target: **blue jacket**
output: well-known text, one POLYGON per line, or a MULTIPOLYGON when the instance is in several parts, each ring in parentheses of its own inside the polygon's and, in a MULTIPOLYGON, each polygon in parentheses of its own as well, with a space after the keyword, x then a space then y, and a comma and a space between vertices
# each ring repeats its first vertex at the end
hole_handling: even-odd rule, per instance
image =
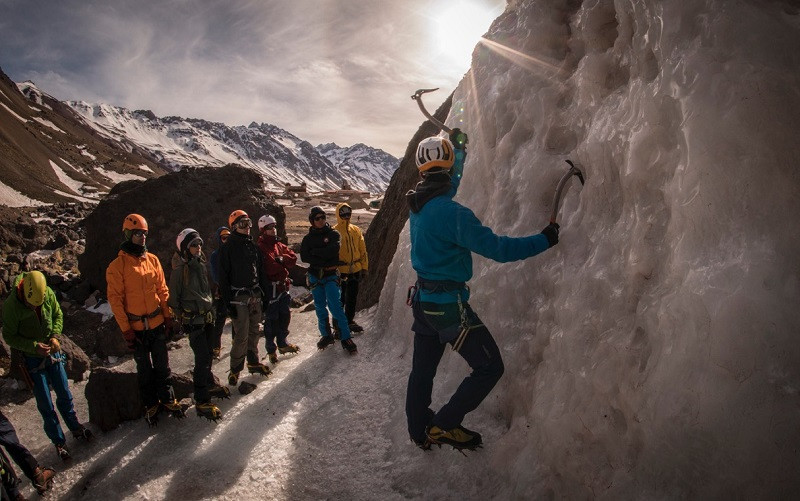
MULTIPOLYGON (((444 174, 432 174, 406 195, 411 207, 410 218, 411 262, 419 277, 425 280, 463 282, 470 280, 473 274, 471 252, 476 253, 498 262, 508 262, 525 259, 540 253, 549 248, 548 240, 542 233, 518 238, 497 235, 489 228, 484 226, 471 210, 453 200, 461 180, 466 151, 456 149, 456 157, 449 181, 444 174)), ((441 303, 457 302, 457 292, 426 292, 420 289, 418 298, 422 301, 441 303)), ((469 300, 468 288, 460 291, 462 301, 469 300)))

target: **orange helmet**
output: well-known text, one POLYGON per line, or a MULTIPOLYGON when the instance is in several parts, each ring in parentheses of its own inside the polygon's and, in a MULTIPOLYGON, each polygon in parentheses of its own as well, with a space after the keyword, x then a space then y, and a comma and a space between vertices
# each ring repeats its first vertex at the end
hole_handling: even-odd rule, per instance
POLYGON ((148 227, 147 223, 144 217, 138 214, 133 213, 126 216, 123 222, 123 231, 128 230, 143 230, 147 231, 148 227))
POLYGON ((241 210, 234 210, 229 216, 228 220, 228 224, 230 228, 233 228, 236 221, 241 218, 244 217, 249 218, 248 214, 245 211, 241 210))

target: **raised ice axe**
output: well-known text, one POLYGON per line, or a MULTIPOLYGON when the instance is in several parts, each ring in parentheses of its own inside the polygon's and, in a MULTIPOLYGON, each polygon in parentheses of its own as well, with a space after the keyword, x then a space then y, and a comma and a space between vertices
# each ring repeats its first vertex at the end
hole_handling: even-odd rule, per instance
POLYGON ((441 130, 446 132, 448 135, 452 133, 452 129, 448 127, 431 115, 425 108, 421 98, 423 94, 431 92, 438 90, 438 88, 434 88, 430 89, 419 89, 411 96, 412 100, 416 101, 422 113, 436 126, 441 130))

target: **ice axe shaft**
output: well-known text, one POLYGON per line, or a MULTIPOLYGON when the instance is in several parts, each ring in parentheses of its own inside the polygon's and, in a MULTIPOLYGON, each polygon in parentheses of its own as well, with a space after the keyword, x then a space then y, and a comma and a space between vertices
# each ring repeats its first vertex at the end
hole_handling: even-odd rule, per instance
POLYGON ((441 130, 445 131, 446 133, 451 134, 452 130, 434 117, 426 110, 423 103, 421 98, 423 94, 431 92, 438 90, 438 88, 434 88, 430 89, 419 89, 411 96, 412 100, 416 101, 422 113, 436 126, 441 130))
POLYGON ((565 161, 570 165, 570 169, 563 175, 558 184, 553 203, 553 207, 550 219, 550 223, 555 223, 557 216, 561 199, 566 182, 573 176, 577 176, 583 186, 585 182, 582 171, 570 160, 565 161))

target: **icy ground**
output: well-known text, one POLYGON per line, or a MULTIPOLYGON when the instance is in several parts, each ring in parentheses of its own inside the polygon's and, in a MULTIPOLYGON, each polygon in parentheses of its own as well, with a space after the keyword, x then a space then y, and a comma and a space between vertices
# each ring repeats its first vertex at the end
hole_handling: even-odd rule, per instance
MULTIPOLYGON (((302 346, 298 355, 282 355, 268 380, 251 374, 241 379, 259 385, 253 393, 242 396, 234 389, 232 398, 218 403, 225 416, 218 424, 197 417, 192 407, 184 420, 163 417, 156 428, 148 428, 144 421, 128 422, 105 434, 94 428, 96 439, 88 444, 67 439, 74 460, 62 464, 41 428, 41 421, 33 400, 3 408, 25 443, 42 464, 54 467, 58 471, 54 488, 47 499, 365 499, 448 498, 457 494, 466 498, 481 497, 481 486, 490 484, 491 470, 486 468, 483 450, 465 457, 450 449, 439 449, 426 453, 413 446, 406 436, 403 399, 411 352, 387 353, 385 344, 372 330, 372 311, 357 317, 366 330, 356 338, 360 352, 351 358, 337 344, 320 353, 316 349, 316 316, 313 311, 293 314, 290 340, 302 346)), ((185 338, 180 349, 170 351, 171 368, 181 374, 192 366, 191 351, 185 338)), ((223 335, 223 357, 213 366, 216 375, 224 379, 228 369, 230 323, 223 335)), ((80 420, 88 421, 83 383, 71 384, 80 420)), ((29 497, 36 497, 26 478, 23 491, 29 497)), ((482 429, 490 442, 498 433, 482 429)), ((134 372, 132 359, 123 365, 134 372)))

